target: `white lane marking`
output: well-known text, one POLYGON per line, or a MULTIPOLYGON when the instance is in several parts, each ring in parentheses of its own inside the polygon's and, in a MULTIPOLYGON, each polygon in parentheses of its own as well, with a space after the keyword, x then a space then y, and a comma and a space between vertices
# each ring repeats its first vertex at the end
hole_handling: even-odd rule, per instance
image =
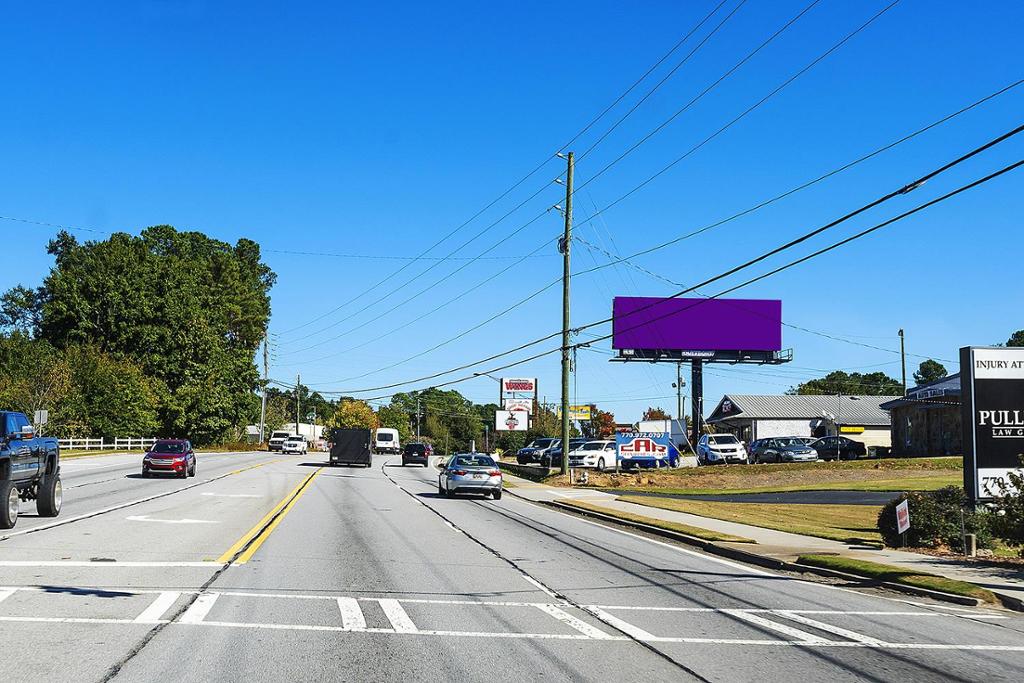
MULTIPOLYGON (((31 617, 9 616, 0 616, 0 622, 39 623, 61 623, 84 624, 136 624, 135 619, 101 618, 61 617, 31 617)), ((167 623, 165 620, 157 623, 167 623)))
POLYGON ((261 497, 257 494, 232 494, 228 493, 208 492, 204 492, 200 495, 207 496, 215 497, 234 498, 258 498, 261 497))
POLYGON ((5 589, 0 589, 0 602, 3 602, 7 598, 14 594, 18 590, 15 588, 9 588, 5 589))
POLYGON ((614 638, 611 635, 583 621, 552 604, 539 604, 537 608, 590 638, 602 640, 608 640, 614 638))
POLYGON ((521 575, 524 580, 533 585, 543 592, 549 596, 557 599, 558 597, 555 593, 545 586, 525 573, 521 575))
POLYGON ((395 632, 402 633, 416 633, 418 629, 409 617, 397 599, 379 599, 378 601, 385 615, 393 627, 395 632))
POLYGON ((217 521, 194 519, 187 518, 179 519, 161 519, 151 518, 147 515, 138 515, 136 516, 128 516, 124 519, 131 521, 170 524, 217 524, 217 521))
POLYGON ((206 593, 198 596, 181 617, 179 621, 186 624, 201 624, 212 608, 219 597, 219 593, 206 593))
POLYGON ((816 620, 795 612, 791 612, 784 610, 773 610, 773 614, 817 629, 823 631, 834 634, 847 639, 873 646, 879 646, 884 644, 884 641, 837 626, 816 620))
POLYGON ((138 623, 161 623, 161 618, 165 612, 169 609, 180 596, 181 592, 166 591, 168 592, 161 592, 149 606, 133 620, 138 623))
MULTIPOLYGON (((716 563, 754 575, 765 576, 788 580, 795 580, 782 575, 754 568, 711 555, 694 551, 674 545, 649 538, 577 517, 566 512, 556 511, 560 514, 573 517, 576 521, 653 544, 667 548, 708 561, 716 563)), ((542 508, 548 511, 552 512, 551 508, 542 508)), ((810 584, 817 586, 828 584, 810 584)))
MULTIPOLYGON (((363 630, 350 632, 365 633, 461 637, 474 637, 494 639, 539 639, 585 641, 594 640, 581 634, 547 634, 525 633, 472 632, 437 630, 425 630, 405 631, 383 628, 368 628, 363 630)), ((342 626, 261 623, 220 622, 210 621, 204 621, 190 625, 237 628, 307 631, 346 632, 350 631, 342 626)), ((625 641, 625 638, 613 638, 612 640, 625 641)), ((0 617, 0 622, 5 618, 0 617)), ((179 624, 183 622, 171 622, 179 624)))
POLYGON ((645 641, 652 641, 657 639, 654 635, 609 613, 606 611, 596 607, 590 607, 591 612, 604 622, 625 633, 634 639, 645 641))
POLYGON ((54 561, 28 561, 0 560, 0 567, 52 568, 66 567, 127 568, 168 568, 191 567, 216 568, 224 566, 220 563, 210 561, 200 562, 119 561, 106 562, 58 560, 54 561))
POLYGON ((365 619, 357 600, 349 597, 338 597, 337 601, 342 618, 343 627, 347 630, 363 630, 367 627, 365 619))
POLYGON ((810 633, 766 619, 757 615, 746 612, 736 609, 726 609, 721 611, 739 620, 747 622, 766 629, 774 631, 806 643, 820 644, 833 642, 810 633))

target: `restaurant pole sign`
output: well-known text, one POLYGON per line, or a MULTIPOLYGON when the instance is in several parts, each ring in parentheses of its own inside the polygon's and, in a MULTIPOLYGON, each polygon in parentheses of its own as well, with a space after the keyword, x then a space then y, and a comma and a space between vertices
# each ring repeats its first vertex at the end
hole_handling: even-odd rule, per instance
POLYGON ((1001 493, 1002 485, 1011 486, 1006 473, 1021 469, 1021 458, 1024 453, 1024 348, 986 347, 963 347, 960 351, 962 394, 962 429, 964 464, 964 489, 970 501, 976 503, 990 500, 1001 493))

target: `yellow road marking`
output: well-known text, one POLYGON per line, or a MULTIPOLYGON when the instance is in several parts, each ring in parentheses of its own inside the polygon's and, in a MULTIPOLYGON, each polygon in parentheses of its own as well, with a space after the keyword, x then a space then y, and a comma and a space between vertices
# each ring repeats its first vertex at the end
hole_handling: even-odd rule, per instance
POLYGON ((231 472, 228 474, 233 475, 238 474, 249 470, 261 467, 267 465, 273 464, 285 461, 282 459, 271 461, 248 466, 231 472))
POLYGON ((234 564, 243 564, 249 560, 305 491, 311 481, 321 472, 322 468, 318 469, 303 480, 279 502, 258 522, 222 555, 217 561, 222 563, 230 561, 241 549, 251 542, 252 543, 234 564), (268 522, 279 513, 281 514, 268 527, 268 522))

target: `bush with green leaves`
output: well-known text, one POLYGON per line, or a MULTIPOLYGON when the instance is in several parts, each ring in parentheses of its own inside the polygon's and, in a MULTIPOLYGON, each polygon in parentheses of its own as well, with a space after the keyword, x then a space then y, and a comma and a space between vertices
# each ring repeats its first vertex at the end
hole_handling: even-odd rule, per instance
MULTIPOLYGON (((1011 471, 1007 476, 1008 482, 998 482, 999 492, 993 503, 993 510, 992 521, 993 531, 1008 544, 1017 546, 1024 545, 1024 473, 1011 471)), ((1024 457, 1021 457, 1022 465, 1024 465, 1024 457)))
POLYGON ((903 535, 897 532, 896 507, 901 502, 907 499, 910 518, 910 528, 906 533, 906 545, 912 547, 926 547, 930 548, 947 547, 957 549, 962 545, 961 513, 964 532, 976 535, 978 547, 987 548, 992 547, 992 533, 990 529, 990 515, 985 512, 975 512, 966 508, 967 501, 963 488, 958 486, 950 486, 934 491, 905 493, 886 504, 879 513, 877 526, 887 546, 898 547, 904 544, 903 535))

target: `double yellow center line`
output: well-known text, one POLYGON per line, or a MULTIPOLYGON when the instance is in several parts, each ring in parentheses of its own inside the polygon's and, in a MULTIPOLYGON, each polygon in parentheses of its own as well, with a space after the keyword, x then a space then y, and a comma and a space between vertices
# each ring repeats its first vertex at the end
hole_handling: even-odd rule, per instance
POLYGON ((244 564, 249 560, 306 491, 311 483, 321 472, 323 468, 319 468, 301 482, 291 491, 255 525, 216 560, 222 563, 230 562, 238 555, 232 564, 244 564))

